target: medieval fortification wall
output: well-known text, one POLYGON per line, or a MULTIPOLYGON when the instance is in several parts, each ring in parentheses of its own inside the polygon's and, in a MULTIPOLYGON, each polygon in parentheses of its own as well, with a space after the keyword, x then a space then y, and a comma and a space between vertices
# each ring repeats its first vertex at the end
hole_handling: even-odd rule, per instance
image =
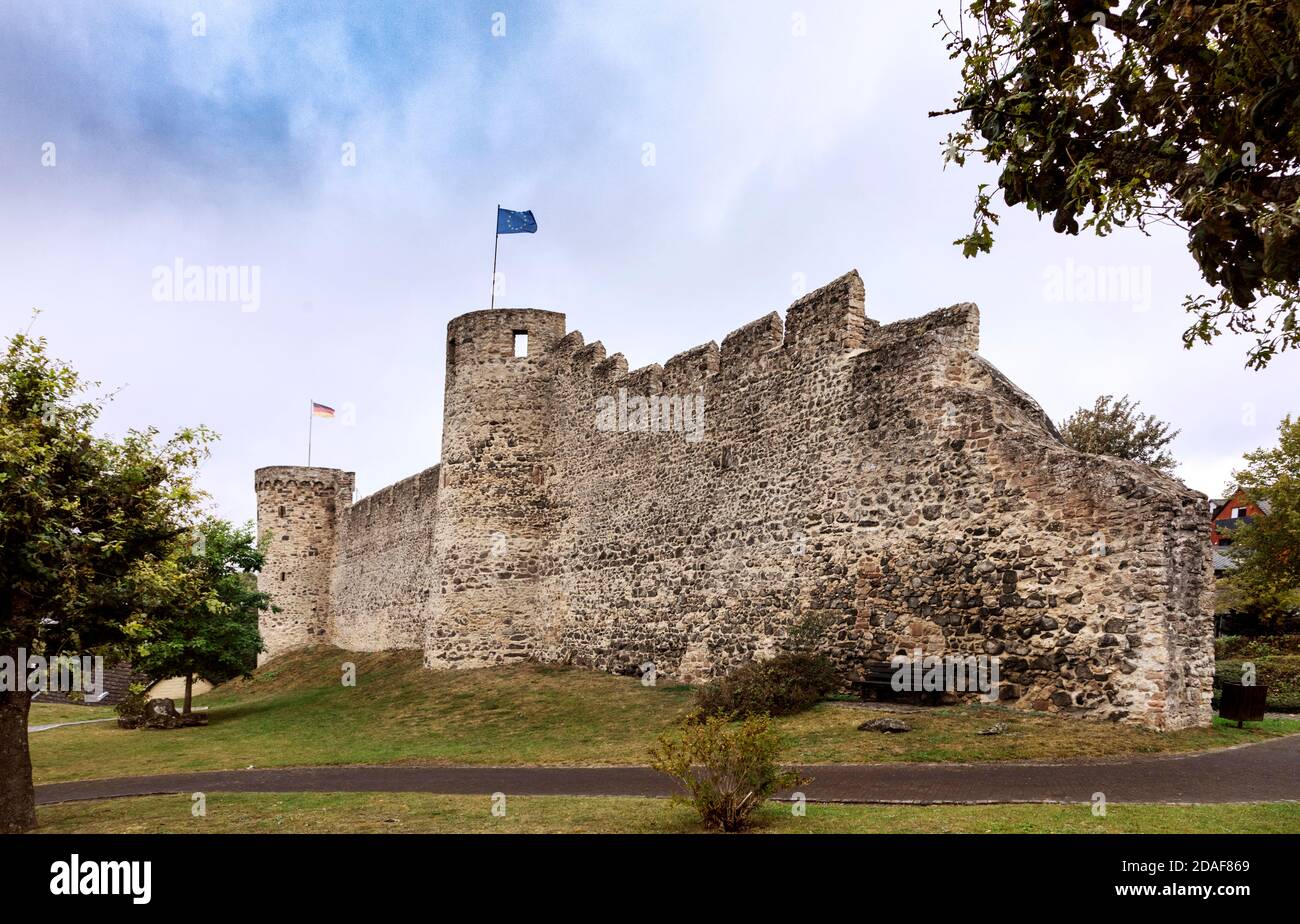
POLYGON ((1209 722, 1212 673, 1211 575, 1202 496, 1143 465, 1071 451, 1037 404, 978 355, 978 310, 966 303, 884 327, 865 317, 862 282, 852 273, 792 304, 783 320, 775 311, 724 338, 630 373, 623 357, 566 329, 561 313, 507 309, 466 314, 449 323, 442 462, 353 505, 352 474, 330 469, 271 467, 257 472, 259 528, 273 537, 261 581, 283 610, 263 621, 269 653, 323 641, 352 650, 422 647, 427 668, 468 667, 532 658, 631 673, 651 661, 659 674, 694 681, 779 649, 793 626, 816 627, 825 649, 852 674, 895 653, 985 655, 999 658, 1002 700, 1016 706, 1174 728, 1209 722), (525 332, 529 354, 515 356, 514 334, 525 332))

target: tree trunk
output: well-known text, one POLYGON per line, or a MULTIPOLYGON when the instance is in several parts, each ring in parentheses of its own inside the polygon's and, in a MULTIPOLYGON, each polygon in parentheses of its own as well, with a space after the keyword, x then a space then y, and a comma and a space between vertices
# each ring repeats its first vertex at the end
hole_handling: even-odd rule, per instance
POLYGON ((14 658, 19 690, 0 692, 0 834, 19 833, 36 827, 35 805, 27 727, 31 698, 30 692, 26 690, 26 664, 17 663, 19 645, 10 650, 4 650, 0 653, 14 658))
POLYGON ((193 672, 187 672, 186 677, 183 712, 182 714, 187 716, 191 714, 193 679, 193 672))

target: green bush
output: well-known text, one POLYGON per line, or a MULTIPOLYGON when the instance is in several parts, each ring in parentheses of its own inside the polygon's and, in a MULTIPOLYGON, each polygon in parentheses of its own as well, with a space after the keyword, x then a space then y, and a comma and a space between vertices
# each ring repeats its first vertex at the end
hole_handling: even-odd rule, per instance
POLYGON ((837 620, 835 614, 819 613, 812 613, 803 616, 791 625, 781 646, 783 651, 813 653, 829 637, 833 637, 837 620))
POLYGON ((1273 636, 1221 636, 1215 640, 1216 658, 1223 659, 1243 659, 1248 660, 1275 656, 1300 655, 1300 635, 1277 635, 1273 636))
POLYGON ((842 686, 842 679, 833 663, 824 656, 806 652, 787 652, 768 660, 755 660, 738 667, 724 677, 697 689, 695 705, 703 715, 742 717, 767 714, 775 716, 792 714, 805 710, 842 686))
POLYGON ((1215 700, 1217 705, 1219 691, 1224 682, 1240 683, 1242 675, 1242 664, 1248 660, 1255 665, 1256 671, 1255 683, 1268 687, 1266 708, 1278 711, 1300 711, 1300 655, 1285 655, 1279 656, 1217 660, 1214 685, 1216 691, 1215 700))
POLYGON ((809 782, 793 771, 783 771, 776 762, 782 742, 766 716, 755 716, 736 724, 720 716, 703 717, 697 714, 690 717, 674 731, 665 732, 651 753, 653 768, 678 780, 687 792, 673 796, 674 801, 691 805, 696 809, 705 825, 728 832, 743 830, 749 824, 750 816, 759 805, 779 790, 809 782))
POLYGON ((149 685, 139 682, 134 682, 129 685, 127 693, 119 703, 114 707, 118 717, 118 725, 125 728, 137 728, 143 723, 147 699, 146 694, 149 685))

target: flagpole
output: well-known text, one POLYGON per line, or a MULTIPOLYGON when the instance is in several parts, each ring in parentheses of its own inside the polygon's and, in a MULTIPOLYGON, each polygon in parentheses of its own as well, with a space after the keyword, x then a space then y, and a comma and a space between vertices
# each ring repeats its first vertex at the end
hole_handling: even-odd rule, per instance
POLYGON ((497 257, 499 245, 499 216, 500 206, 498 202, 496 217, 494 219, 496 223, 494 227, 497 229, 494 237, 494 255, 492 275, 492 288, 490 302, 490 308, 494 309, 495 291, 495 281, 497 265, 497 257))
POLYGON ((311 466, 312 432, 314 413, 314 402, 309 398, 309 439, 307 463, 307 467, 311 466))

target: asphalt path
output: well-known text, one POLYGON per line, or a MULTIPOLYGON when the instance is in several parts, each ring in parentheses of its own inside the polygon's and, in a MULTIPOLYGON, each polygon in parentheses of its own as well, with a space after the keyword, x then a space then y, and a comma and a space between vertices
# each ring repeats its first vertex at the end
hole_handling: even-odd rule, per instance
MULTIPOLYGON (((1254 744, 1189 755, 1134 758, 1120 761, 1057 762, 824 764, 797 768, 812 781, 799 787, 809 801, 873 803, 936 803, 1088 802, 1101 792, 1108 803, 1214 803, 1300 801, 1300 734, 1254 744)), ((159 794, 209 792, 413 792, 484 795, 500 792, 512 795, 623 796, 667 797, 674 792, 674 781, 647 767, 326 766, 194 772, 55 783, 36 787, 37 804, 159 794)))

